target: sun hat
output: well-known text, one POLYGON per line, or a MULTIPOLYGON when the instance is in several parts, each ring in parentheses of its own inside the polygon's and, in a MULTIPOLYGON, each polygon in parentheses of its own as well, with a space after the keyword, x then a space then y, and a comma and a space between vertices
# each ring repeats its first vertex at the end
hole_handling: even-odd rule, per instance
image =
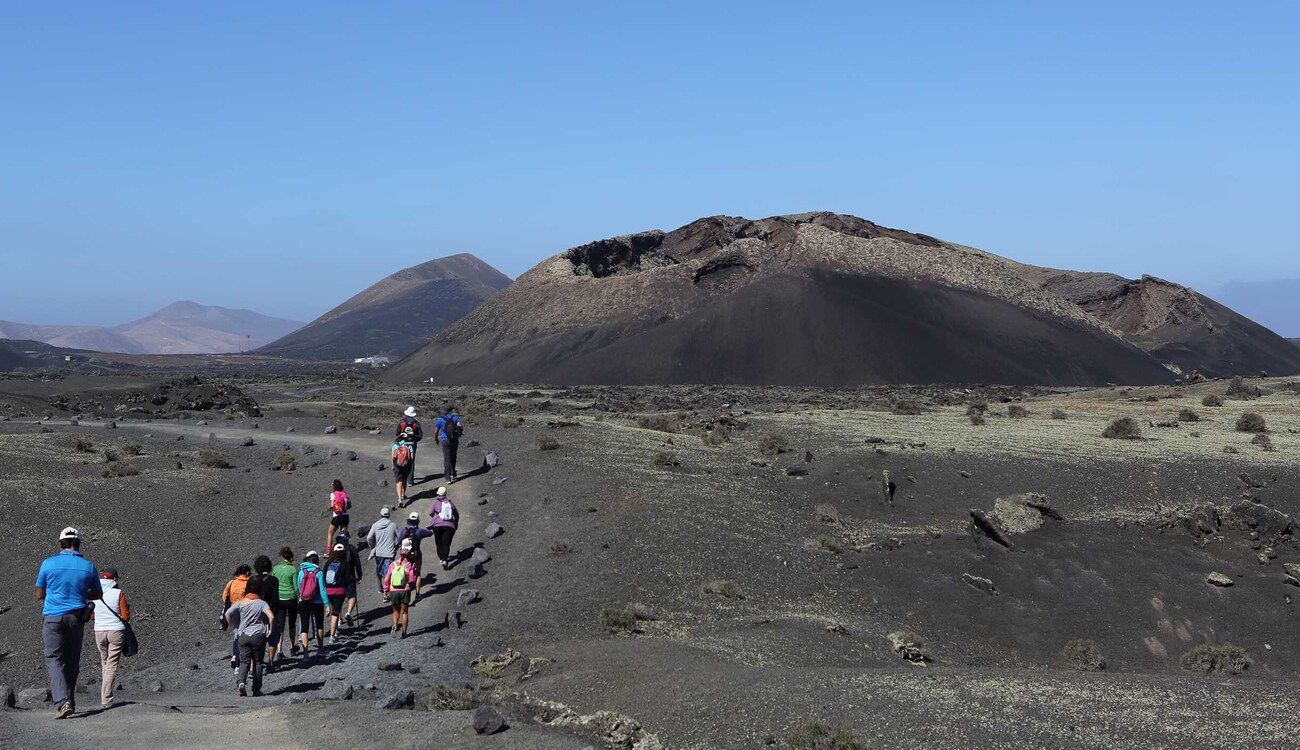
POLYGON ((447 493, 447 489, 444 485, 437 488, 436 494, 439 496, 445 496, 447 493))
POLYGON ((417 414, 416 410, 414 406, 408 406, 403 412, 406 417, 414 418, 417 414))
POLYGON ((401 549, 405 551, 409 551, 413 549, 414 545, 412 539, 407 538, 402 541, 401 545, 401 549))
POLYGON ((380 513, 381 517, 388 518, 391 516, 391 509, 386 506, 381 509, 380 513))
POLYGON ((419 521, 419 513, 413 510, 408 516, 408 521, 419 521))
POLYGON ((61 541, 69 539, 80 540, 81 538, 80 532, 74 527, 69 526, 62 530, 59 536, 59 540, 61 541))

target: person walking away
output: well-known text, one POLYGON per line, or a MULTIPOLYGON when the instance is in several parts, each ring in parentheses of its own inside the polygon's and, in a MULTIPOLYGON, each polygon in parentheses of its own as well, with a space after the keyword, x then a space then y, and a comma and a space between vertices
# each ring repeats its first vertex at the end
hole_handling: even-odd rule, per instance
POLYGON ((63 719, 75 712, 75 698, 88 604, 103 595, 98 570, 80 553, 81 535, 75 527, 66 527, 60 533, 58 539, 59 552, 43 561, 39 567, 35 587, 36 597, 42 600, 42 637, 43 655, 49 678, 51 697, 58 718, 63 719))
POLYGON ((408 406, 403 413, 403 417, 398 423, 395 437, 397 442, 405 442, 409 444, 411 449, 410 472, 410 484, 416 483, 416 478, 414 473, 415 455, 418 449, 418 445, 423 436, 421 424, 416 417, 417 413, 414 406, 408 406))
POLYGON ((112 706, 117 673, 124 650, 126 624, 130 619, 130 610, 125 594, 120 588, 118 571, 114 568, 106 567, 99 573, 102 597, 94 602, 93 620, 95 641, 100 655, 101 669, 101 706, 107 708, 112 706))
POLYGON ((258 595, 263 583, 259 576, 256 586, 250 586, 240 601, 232 605, 225 613, 226 620, 235 630, 237 642, 240 650, 240 665, 237 677, 237 691, 242 698, 247 696, 247 677, 252 672, 252 694, 260 697, 262 685, 262 668, 268 634, 272 629, 275 617, 271 607, 258 595))
MULTIPOLYGON (((241 564, 235 569, 232 579, 225 584, 222 593, 222 612, 220 620, 222 630, 227 630, 229 622, 225 615, 229 608, 241 601, 246 590, 251 573, 251 567, 246 564, 241 564)), ((232 639, 232 652, 230 663, 232 669, 238 669, 239 657, 238 638, 236 634, 232 639)))
POLYGON ((413 484, 415 452, 414 444, 402 440, 392 443, 390 455, 393 470, 395 490, 397 495, 397 507, 405 507, 408 503, 407 491, 408 485, 413 484))
POLYGON ((463 428, 460 416, 454 413, 455 407, 450 404, 443 406, 443 413, 435 421, 435 426, 437 433, 437 438, 442 448, 444 468, 443 476, 447 482, 455 482, 457 478, 456 465, 457 451, 463 428))
POLYGON ((295 584, 298 595, 299 643, 304 657, 308 655, 310 633, 315 632, 318 651, 324 649, 324 614, 328 601, 323 573, 319 567, 319 557, 315 551, 309 551, 300 566, 295 578, 295 584))
POLYGON ((327 598, 329 603, 327 626, 328 633, 326 643, 330 646, 334 645, 338 626, 346 598, 348 581, 351 576, 351 567, 348 563, 345 546, 339 542, 333 548, 324 566, 324 574, 327 598))
POLYGON ((357 606, 357 587, 363 576, 363 570, 358 551, 350 542, 350 533, 346 530, 342 530, 335 535, 335 545, 340 544, 344 545, 345 563, 350 572, 343 608, 343 619, 346 625, 350 627, 354 624, 354 618, 357 606))
POLYGON ((412 595, 418 586, 418 576, 410 558, 415 544, 408 538, 402 541, 398 549, 398 556, 388 568, 382 582, 382 588, 392 607, 392 624, 389 634, 405 639, 409 625, 409 607, 412 595))
POLYGON ((366 540, 370 551, 370 556, 375 562, 375 571, 378 588, 381 596, 384 592, 383 583, 388 567, 396 557, 399 540, 400 529, 391 519, 391 508, 383 507, 380 513, 380 517, 369 529, 366 540))
POLYGON ((329 510, 331 514, 331 518, 326 540, 326 550, 333 544, 332 540, 339 531, 348 527, 350 520, 350 511, 352 503, 340 480, 336 479, 332 483, 332 489, 329 500, 329 510))
POLYGON ((401 529, 399 537, 402 541, 411 540, 413 549, 408 558, 411 564, 415 575, 415 579, 410 598, 409 604, 414 604, 419 596, 419 588, 421 583, 422 563, 421 541, 434 534, 431 530, 420 526, 420 517, 418 512, 411 512, 408 517, 407 524, 401 529))
MULTIPOLYGON (((272 574, 273 567, 270 558, 265 555, 259 555, 253 562, 253 575, 250 579, 248 589, 257 591, 260 597, 274 613, 279 606, 279 582, 272 574)), ((268 632, 266 648, 267 652, 264 656, 263 664, 269 666, 270 662, 270 653, 273 649, 270 639, 270 632, 268 632)))
POLYGON ((447 489, 444 485, 437 490, 430 513, 433 520, 430 526, 434 536, 437 556, 443 570, 450 569, 451 559, 450 547, 459 522, 459 511, 447 495, 447 489))
POLYGON ((296 570, 293 550, 286 546, 280 550, 281 561, 274 566, 269 573, 275 578, 278 589, 277 603, 273 607, 274 619, 271 633, 268 639, 267 672, 274 668, 275 659, 284 648, 283 644, 288 641, 290 654, 297 654, 296 628, 298 596, 296 584, 296 570))

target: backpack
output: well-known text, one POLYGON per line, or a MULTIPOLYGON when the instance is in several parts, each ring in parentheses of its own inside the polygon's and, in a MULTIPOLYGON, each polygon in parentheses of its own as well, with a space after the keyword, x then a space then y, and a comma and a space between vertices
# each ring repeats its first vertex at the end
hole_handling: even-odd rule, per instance
POLYGON ((444 423, 443 432, 448 440, 458 440, 464 432, 462 426, 453 413, 448 413, 442 416, 444 423))
POLYGON ((454 507, 449 500, 443 500, 439 513, 440 519, 444 521, 450 521, 454 520, 454 507))
POLYGON ((299 599, 305 603, 310 603, 315 600, 319 599, 319 593, 317 577, 317 570, 312 570, 302 569, 303 575, 299 590, 299 599))
POLYGON ((399 422, 397 430, 398 436, 401 437, 409 430, 413 433, 419 432, 420 428, 419 422, 417 420, 409 418, 404 418, 399 422))
POLYGON ((403 467, 409 464, 412 457, 410 447, 407 443, 398 443, 392 454, 394 465, 403 467))
POLYGON ((407 583, 406 565, 393 562, 392 572, 390 576, 390 588, 404 588, 407 583))
POLYGON ((348 497, 346 492, 336 491, 331 493, 331 510, 335 515, 344 513, 347 509, 348 497))
POLYGON ((336 586, 340 585, 340 575, 342 568, 342 563, 337 561, 329 564, 326 569, 325 576, 325 581, 327 586, 336 586))

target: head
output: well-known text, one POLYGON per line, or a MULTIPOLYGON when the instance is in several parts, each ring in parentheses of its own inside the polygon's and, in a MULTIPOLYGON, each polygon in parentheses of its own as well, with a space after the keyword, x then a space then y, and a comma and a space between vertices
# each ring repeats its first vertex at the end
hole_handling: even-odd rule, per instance
POLYGON ((79 531, 73 527, 66 527, 60 533, 58 540, 60 549, 76 551, 80 549, 81 543, 81 536, 79 531))
POLYGON ((381 517, 387 519, 391 517, 391 509, 386 506, 381 509, 380 514, 381 517))
POLYGON ((259 574, 269 574, 272 567, 271 559, 265 555, 260 555, 255 560, 253 564, 253 570, 259 574))
POLYGON ((455 405, 449 402, 443 404, 442 408, 442 412, 445 414, 453 413, 455 410, 455 405))
POLYGON ((414 418, 417 416, 417 412, 414 406, 409 406, 403 412, 404 416, 410 418, 414 418))
POLYGON ((437 497, 441 498, 445 498, 447 494, 447 489, 444 485, 437 488, 436 493, 437 497))
POLYGON ((345 546, 342 544, 335 544, 330 553, 329 560, 332 562, 338 562, 343 560, 345 556, 345 546))
POLYGON ((288 562, 292 562, 294 559, 294 553, 291 548, 286 546, 281 549, 279 554, 284 561, 288 562))
POLYGON ((401 557, 406 557, 410 555, 414 547, 412 540, 410 538, 403 540, 398 550, 401 557))
POLYGON ((338 479, 334 479, 332 483, 332 491, 343 491, 344 489, 342 482, 338 479))
POLYGON ((112 567, 106 567, 99 570, 100 579, 108 581, 115 581, 119 579, 119 574, 116 568, 112 567))
POLYGON ((313 550, 308 552, 304 558, 304 562, 309 562, 315 565, 319 565, 319 554, 313 550))
POLYGON ((247 576, 251 575, 252 571, 251 567, 247 564, 240 564, 234 571, 234 576, 247 576))
POLYGON ((342 529, 335 534, 334 541, 337 544, 341 544, 345 546, 350 542, 350 534, 346 529, 342 529))
POLYGON ((419 513, 417 512, 411 512, 408 516, 407 521, 407 525, 412 526, 418 525, 420 520, 419 513))

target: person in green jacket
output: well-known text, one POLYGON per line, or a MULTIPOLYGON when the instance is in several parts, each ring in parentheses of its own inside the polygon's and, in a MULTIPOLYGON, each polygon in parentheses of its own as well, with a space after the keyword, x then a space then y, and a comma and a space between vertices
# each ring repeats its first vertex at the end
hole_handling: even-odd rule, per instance
POLYGON ((276 658, 280 653, 286 639, 290 655, 296 655, 298 648, 296 635, 297 631, 297 612, 298 598, 296 582, 296 570, 293 550, 286 546, 280 550, 281 561, 272 568, 269 574, 277 580, 279 597, 273 608, 274 623, 270 637, 267 643, 266 672, 272 670, 276 658), (287 630, 288 638, 283 638, 287 630))

